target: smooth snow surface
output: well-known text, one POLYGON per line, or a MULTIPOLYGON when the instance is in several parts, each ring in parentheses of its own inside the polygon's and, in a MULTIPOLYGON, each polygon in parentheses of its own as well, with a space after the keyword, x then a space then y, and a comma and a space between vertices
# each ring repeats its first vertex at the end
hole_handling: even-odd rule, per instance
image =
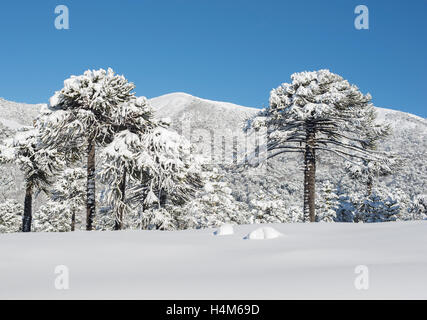
POLYGON ((225 224, 218 228, 218 229, 215 233, 215 235, 230 235, 234 234, 234 230, 233 225, 229 224, 225 224))
POLYGON ((255 240, 274 239, 283 236, 283 234, 282 234, 275 229, 271 227, 260 227, 253 231, 248 234, 244 239, 255 240))
POLYGON ((287 236, 270 241, 247 241, 242 238, 260 225, 235 226, 235 235, 224 237, 212 236, 212 229, 167 232, 157 231, 90 232, 58 233, 0 234, 0 299, 24 298, 37 299, 47 298, 62 299, 66 298, 79 299, 91 298, 112 299, 305 299, 319 298, 356 299, 427 299, 427 221, 368 224, 277 224, 269 225, 287 236), (55 290, 55 268, 60 264, 69 268, 69 290, 55 290), (369 267, 369 290, 356 290, 354 283, 359 274, 354 272, 360 265, 369 267))

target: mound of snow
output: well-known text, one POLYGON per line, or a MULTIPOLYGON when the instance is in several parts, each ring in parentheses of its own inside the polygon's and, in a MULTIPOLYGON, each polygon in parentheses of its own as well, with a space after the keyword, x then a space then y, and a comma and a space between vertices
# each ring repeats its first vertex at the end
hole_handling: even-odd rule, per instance
POLYGON ((234 234, 234 232, 233 225, 229 224, 225 224, 218 228, 218 230, 213 234, 218 235, 230 235, 234 234))
POLYGON ((283 236, 283 234, 271 227, 261 227, 249 233, 244 239, 255 240, 272 239, 277 238, 283 236))

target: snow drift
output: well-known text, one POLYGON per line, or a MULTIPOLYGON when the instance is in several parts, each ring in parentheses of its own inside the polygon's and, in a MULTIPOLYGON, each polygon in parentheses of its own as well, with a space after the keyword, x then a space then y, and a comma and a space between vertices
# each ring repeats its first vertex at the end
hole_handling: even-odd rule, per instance
POLYGON ((221 236, 226 235, 230 235, 234 234, 234 230, 233 225, 229 224, 225 224, 221 226, 215 232, 214 234, 217 235, 221 236))
POLYGON ((271 227, 261 227, 249 233, 245 238, 246 239, 251 240, 255 240, 274 239, 283 236, 283 234, 282 234, 275 229, 271 227))

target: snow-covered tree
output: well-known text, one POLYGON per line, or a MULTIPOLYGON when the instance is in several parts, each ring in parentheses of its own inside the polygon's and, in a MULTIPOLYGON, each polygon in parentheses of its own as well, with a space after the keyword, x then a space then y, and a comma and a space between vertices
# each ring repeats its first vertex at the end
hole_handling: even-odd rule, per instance
POLYGON ((72 231, 71 228, 72 224, 70 223, 72 218, 70 208, 68 207, 68 203, 64 202, 64 203, 59 202, 50 200, 40 207, 38 211, 34 215, 34 219, 33 223, 35 232, 65 232, 72 231))
POLYGON ((427 218, 427 194, 425 194, 415 195, 408 209, 408 214, 410 219, 413 220, 426 220, 427 218))
POLYGON ((113 134, 126 126, 127 114, 121 114, 124 109, 119 106, 129 101, 134 97, 134 85, 126 80, 123 76, 116 75, 110 67, 107 71, 103 70, 86 71, 83 75, 74 76, 64 81, 64 87, 53 95, 50 100, 49 109, 44 111, 38 122, 43 136, 43 141, 47 144, 60 149, 66 155, 68 160, 75 160, 82 157, 82 150, 86 150, 85 157, 87 161, 87 194, 86 205, 87 209, 86 220, 86 230, 92 230, 96 204, 95 193, 95 151, 96 145, 104 146, 113 139, 113 134))
POLYGON ((55 202, 63 208, 62 212, 55 209, 55 211, 70 217, 70 231, 74 231, 76 224, 80 222, 79 217, 79 213, 84 211, 85 199, 86 188, 85 187, 86 171, 80 168, 66 168, 58 175, 51 191, 52 202, 55 202))
POLYGON ((194 155, 193 148, 189 141, 177 133, 163 126, 159 126, 147 134, 142 141, 145 147, 143 151, 140 155, 141 163, 145 163, 144 172, 149 174, 142 176, 136 186, 132 190, 133 198, 143 200, 148 207, 153 205, 163 207, 167 202, 176 205, 181 205, 193 198, 194 194, 199 188, 203 187, 203 179, 201 176, 201 167, 202 159, 194 155))
POLYGON ((149 158, 144 159, 141 155, 141 150, 149 146, 143 145, 144 139, 144 135, 149 134, 154 128, 164 124, 153 119, 153 110, 145 97, 138 98, 133 98, 129 101, 120 105, 117 113, 125 117, 119 121, 124 124, 114 136, 113 141, 103 150, 102 154, 103 164, 100 175, 102 182, 108 186, 105 196, 108 205, 113 212, 115 222, 114 229, 119 230, 123 228, 123 220, 125 214, 131 210, 126 200, 126 190, 130 181, 145 177, 144 166, 148 167, 153 160, 149 158))
POLYGON ((401 168, 403 164, 400 158, 394 155, 389 154, 388 157, 383 159, 383 161, 372 161, 367 159, 363 159, 359 161, 355 162, 356 161, 347 162, 345 168, 347 172, 351 178, 360 181, 366 185, 368 196, 372 193, 373 184, 376 178, 390 175, 400 168, 401 168))
POLYGON ((304 154, 304 217, 312 222, 316 221, 315 209, 316 152, 323 151, 348 159, 354 158, 364 160, 383 161, 384 157, 379 152, 375 151, 377 141, 388 135, 390 130, 389 126, 374 123, 376 116, 371 100, 371 96, 362 94, 357 87, 341 77, 327 70, 296 73, 291 76, 292 83, 285 83, 271 91, 269 106, 247 122, 246 130, 259 130, 263 128, 267 128, 267 157, 260 157, 268 159, 287 152, 298 152, 304 154))
POLYGON ((137 225, 139 229, 150 230, 175 230, 179 229, 179 227, 176 220, 176 216, 174 216, 172 211, 162 207, 150 207, 142 212, 142 208, 140 206, 139 211, 139 220, 137 225))
POLYGON ((249 214, 249 223, 288 223, 301 222, 303 221, 302 210, 295 206, 292 193, 295 191, 293 181, 277 181, 277 183, 281 183, 281 188, 277 189, 268 187, 272 186, 266 183, 266 177, 261 175, 257 177, 252 176, 252 179, 256 179, 260 185, 254 193, 249 190, 250 196, 247 210, 249 214))
POLYGON ((403 190, 397 187, 393 186, 392 187, 386 186, 385 188, 387 189, 387 193, 392 195, 392 198, 396 200, 399 205, 400 211, 399 209, 399 213, 396 216, 396 220, 412 220, 413 218, 414 217, 410 217, 410 212, 412 204, 411 197, 408 193, 407 190, 403 190))
POLYGON ((249 222, 258 224, 265 223, 290 223, 303 222, 302 210, 298 207, 294 206, 289 206, 289 203, 287 203, 281 199, 270 199, 266 200, 252 200, 250 204, 250 215, 249 222))
POLYGON ((337 209, 336 214, 338 223, 339 222, 354 222, 357 209, 357 204, 355 204, 352 197, 351 197, 347 194, 340 194, 339 196, 339 200, 337 209))
MULTIPOLYGON (((14 176, 10 174, 11 172, 11 168, 4 165, 3 164, 0 168, 0 201, 4 201, 8 199, 8 194, 10 190, 14 187, 15 181, 14 176)), ((0 164, 2 164, 1 159, 0 160, 0 164)))
POLYGON ((51 148, 47 148, 40 142, 39 133, 36 129, 26 128, 16 133, 15 138, 7 139, 4 145, 0 147, 0 162, 14 162, 18 164, 25 177, 26 189, 25 194, 23 220, 22 231, 27 232, 31 231, 32 217, 32 203, 33 193, 35 189, 47 193, 50 185, 52 176, 63 164, 61 158, 56 150, 51 148))
POLYGON ((382 222, 395 221, 400 211, 400 207, 397 200, 391 195, 383 191, 385 190, 374 190, 370 195, 364 196, 359 199, 355 216, 355 222, 365 222, 369 223, 374 222, 382 222))
POLYGON ((322 182, 318 192, 317 203, 317 208, 316 206, 317 214, 316 221, 321 222, 333 222, 337 221, 337 210, 339 206, 339 197, 336 189, 332 183, 328 179, 327 181, 322 182))
POLYGON ((4 202, 0 203, 0 233, 7 233, 18 232, 22 230, 22 218, 23 208, 22 204, 14 200, 9 199, 4 202))
POLYGON ((255 199, 250 200, 251 223, 282 223, 289 222, 287 208, 287 203, 283 199, 267 197, 263 194, 255 199))
POLYGON ((173 214, 178 220, 179 229, 216 227, 225 223, 240 224, 249 223, 249 216, 242 208, 232 195, 232 191, 227 182, 223 178, 222 174, 220 174, 217 168, 206 165, 204 165, 202 175, 205 184, 203 188, 199 189, 195 194, 194 198, 183 206, 176 206, 172 208, 173 214))
POLYGON ((101 156, 103 160, 100 172, 100 176, 102 183, 107 187, 102 193, 102 200, 104 207, 99 211, 101 216, 96 225, 102 229, 112 229, 119 230, 125 227, 124 219, 131 213, 132 209, 126 196, 126 191, 129 187, 131 180, 134 175, 139 173, 134 173, 140 163, 137 160, 137 155, 141 150, 142 146, 141 142, 141 138, 139 134, 125 130, 116 134, 112 142, 102 151, 101 156))
POLYGON ((187 140, 175 132, 168 130, 164 122, 152 122, 147 130, 141 130, 134 132, 124 130, 117 133, 114 139, 103 151, 104 163, 100 175, 102 180, 108 187, 105 193, 105 198, 110 212, 121 225, 125 219, 124 214, 140 218, 138 223, 130 221, 128 225, 138 225, 142 228, 162 225, 163 230, 169 223, 168 210, 164 211, 167 202, 173 205, 182 205, 192 198, 197 189, 201 187, 203 183, 200 173, 200 164, 192 154, 192 147, 187 140), (127 173, 127 181, 122 180, 123 172, 127 173), (153 218, 156 222, 151 221, 149 217, 153 218), (125 200, 125 193, 129 194, 125 200))

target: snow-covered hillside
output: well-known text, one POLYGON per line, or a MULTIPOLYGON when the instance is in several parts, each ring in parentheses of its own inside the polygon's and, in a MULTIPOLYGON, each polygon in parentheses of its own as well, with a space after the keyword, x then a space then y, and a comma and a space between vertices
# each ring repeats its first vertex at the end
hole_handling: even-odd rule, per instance
POLYGON ((233 144, 239 151, 241 155, 244 152, 245 138, 242 130, 244 122, 247 119, 259 110, 254 108, 245 107, 225 102, 212 101, 195 97, 185 93, 173 93, 150 99, 150 101, 156 112, 156 116, 160 118, 170 118, 173 128, 192 142, 197 147, 196 150, 208 158, 220 163, 231 160, 233 156, 233 144))
MULTIPOLYGON (((191 141, 197 151, 221 166, 224 161, 229 163, 236 154, 243 155, 247 141, 242 129, 243 123, 247 118, 256 113, 259 109, 240 106, 234 104, 203 99, 184 93, 173 93, 150 99, 158 118, 170 118, 172 127, 191 141)), ((395 152, 405 160, 405 166, 393 176, 380 179, 390 190, 401 189, 410 197, 416 194, 427 193, 427 168, 425 159, 427 159, 427 120, 410 114, 389 109, 377 108, 379 121, 388 121, 393 129, 393 135, 381 144, 381 148, 395 152)), ((299 155, 288 155, 271 160, 275 170, 266 169, 268 171, 254 169, 236 172, 225 167, 224 179, 228 180, 233 192, 234 198, 246 205, 262 196, 272 194, 272 190, 276 190, 276 196, 286 201, 287 205, 300 207, 302 195, 302 160, 299 155)), ((0 99, 0 139, 10 135, 21 125, 31 125, 41 106, 16 103, 0 99)), ((344 185, 350 183, 343 171, 343 164, 340 159, 326 154, 318 153, 317 181, 321 182, 329 179, 335 185, 344 185)), ((22 200, 23 188, 19 171, 10 166, 0 168, 4 172, 8 171, 6 182, 0 182, 0 196, 4 199, 10 197, 22 200)), ((34 207, 38 207, 38 199, 34 207)))
POLYGON ((35 105, 31 104, 19 103, 10 101, 0 98, 0 122, 3 126, 13 130, 19 129, 23 126, 28 126, 32 125, 32 122, 39 112, 42 104, 37 104, 35 105))
POLYGON ((427 299, 427 221, 367 224, 282 224, 270 225, 283 234, 280 238, 265 240, 243 240, 247 234, 260 226, 254 225, 237 226, 233 235, 216 236, 213 229, 180 231, 140 231, 0 234, 0 299, 42 299, 46 298, 63 299, 312 299, 427 299), (55 281, 64 284, 65 279, 68 270, 69 290, 59 290, 55 288, 55 281))

